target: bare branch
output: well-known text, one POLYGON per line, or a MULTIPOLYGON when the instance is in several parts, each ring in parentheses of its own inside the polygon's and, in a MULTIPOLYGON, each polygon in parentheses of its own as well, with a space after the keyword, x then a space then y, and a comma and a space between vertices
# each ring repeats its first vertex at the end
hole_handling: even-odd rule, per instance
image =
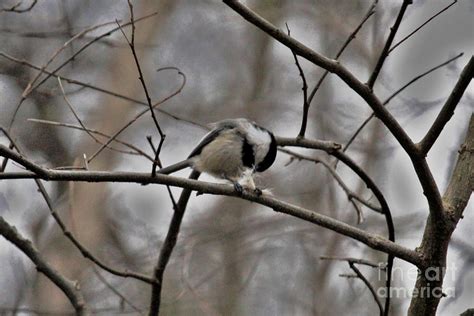
MULTIPOLYGON (((82 127, 82 126, 65 123, 53 121, 37 119, 29 118, 27 121, 36 123, 49 125, 53 126, 64 127, 83 131, 110 139, 111 136, 99 131, 92 129, 82 127)), ((114 151, 126 154, 133 155, 143 156, 150 161, 153 162, 153 157, 152 157, 137 147, 129 143, 123 141, 117 138, 116 137, 113 141, 117 143, 127 147, 131 149, 132 151, 123 150, 109 146, 107 148, 114 151)), ((96 141, 100 144, 103 144, 103 142, 99 140, 96 141)))
POLYGON ((454 110, 460 101, 462 96, 470 83, 474 75, 474 58, 472 55, 468 63, 464 68, 454 88, 446 101, 437 117, 427 133, 418 145, 422 154, 426 155, 429 151, 440 134, 444 127, 454 114, 454 110))
POLYGON ((134 19, 133 6, 129 0, 128 2, 130 14, 130 21, 132 28, 132 33, 130 41, 117 20, 117 24, 120 30, 127 42, 129 46, 133 56, 139 76, 140 81, 145 94, 148 106, 154 123, 157 129, 160 136, 160 142, 156 151, 155 158, 152 165, 152 176, 156 175, 156 169, 157 165, 161 168, 162 166, 159 157, 161 150, 163 144, 166 136, 162 130, 159 124, 154 111, 151 100, 144 78, 140 64, 136 53, 134 40, 135 38, 135 26, 134 19))
MULTIPOLYGON (((49 65, 50 65, 57 56, 77 39, 80 38, 86 34, 104 26, 111 24, 111 22, 106 22, 87 28, 81 32, 77 34, 63 44, 60 48, 55 51, 47 62, 42 66, 40 70, 34 78, 30 80, 26 87, 22 93, 21 97, 10 120, 8 130, 10 130, 23 103, 31 92, 35 91, 36 89, 50 77, 49 75, 45 78, 37 85, 33 87, 33 86, 39 79, 43 73, 43 70, 49 65)), ((61 69, 61 67, 65 65, 73 59, 70 58, 67 63, 63 63, 63 65, 57 68, 56 72, 61 69)), ((92 41, 88 43, 93 43, 94 39, 92 41)))
MULTIPOLYGON (((117 276, 134 278, 150 284, 154 284, 154 280, 145 275, 138 273, 126 271, 120 271, 103 263, 97 258, 86 248, 81 244, 73 234, 69 231, 59 215, 56 211, 48 193, 39 178, 35 178, 35 182, 48 207, 50 213, 60 228, 63 233, 81 253, 86 258, 90 260, 106 271, 117 276)), ((17 150, 18 154, 11 149, 9 149, 10 153, 21 160, 19 163, 29 170, 34 171, 30 167, 35 165, 34 163, 30 163, 27 159, 23 158, 22 153, 7 131, 0 127, 0 129, 10 141, 13 147, 17 150)), ((39 170, 43 168, 37 165, 34 169, 39 170)), ((2 144, 0 147, 4 147, 2 144)), ((15 161, 17 160, 13 159, 11 160, 15 161)), ((2 174, 0 173, 0 178, 2 174)))
MULTIPOLYGON (((109 95, 135 103, 144 106, 148 106, 147 102, 142 101, 128 96, 93 85, 77 80, 62 76, 61 75, 61 79, 69 83, 81 86, 87 88, 109 95)), ((204 125, 198 122, 179 116, 167 111, 160 108, 156 108, 157 111, 166 115, 176 120, 185 122, 198 127, 206 129, 208 128, 204 125)), ((32 68, 37 70, 41 70, 41 67, 40 67, 22 59, 18 59, 7 54, 3 52, 0 52, 0 56, 1 56, 13 62, 32 68)), ((43 72, 53 77, 57 78, 60 76, 47 70, 43 70, 43 72)))
MULTIPOLYGON (((415 77, 409 81, 404 85, 391 94, 383 103, 385 107, 390 101, 407 88, 414 83, 420 79, 424 77, 438 69, 447 65, 456 60, 464 55, 464 53, 461 53, 456 56, 434 67, 415 77)), ((373 112, 369 117, 367 117, 361 125, 357 129, 347 142, 342 151, 345 152, 355 139, 369 122, 376 116, 373 112)))
POLYGON ((323 150, 330 153, 337 151, 343 147, 339 144, 331 141, 312 140, 300 138, 296 138, 276 137, 277 144, 284 147, 287 146, 301 147, 305 148, 318 149, 323 150))
MULTIPOLYGON (((293 50, 296 54, 305 58, 311 62, 339 76, 349 87, 363 98, 372 109, 377 117, 381 120, 397 140, 409 156, 411 160, 429 205, 430 211, 440 217, 443 209, 440 192, 425 159, 420 153, 419 149, 412 141, 406 132, 397 121, 383 105, 369 86, 361 82, 349 71, 337 62, 321 55, 312 50, 298 41, 290 37, 244 5, 238 1, 234 0, 222 0, 226 4, 248 21, 253 24, 284 45, 293 50)), ((409 1, 405 0, 403 4, 407 6, 409 1)))
MULTIPOLYGON (((371 16, 375 13, 375 9, 378 3, 378 0, 375 0, 369 8, 366 14, 362 20, 352 33, 351 33, 333 59, 338 60, 346 48, 356 36, 362 27, 371 16)), ((311 92, 308 99, 308 107, 304 108, 302 125, 300 131, 300 135, 304 136, 306 128, 305 116, 307 121, 309 107, 316 93, 319 89, 330 71, 326 70, 314 87, 311 92)))
POLYGON ((359 279, 361 279, 370 291, 378 307, 380 312, 380 316, 384 315, 384 309, 380 301, 374 288, 361 272, 355 265, 353 262, 349 261, 348 263, 350 267, 357 275, 359 279))
MULTIPOLYGON (((309 106, 307 90, 308 88, 307 82, 305 77, 304 72, 298 60, 297 56, 293 50, 291 50, 293 56, 298 70, 303 84, 302 88, 303 94, 303 112, 302 123, 300 131, 298 135, 300 137, 304 137, 305 132, 307 123, 309 106)), ((286 25, 288 36, 291 36, 290 29, 287 23, 286 25)))
MULTIPOLYGON (((343 180, 337 173, 335 169, 328 163, 324 160, 313 157, 306 156, 286 149, 280 148, 280 151, 290 155, 298 159, 303 160, 311 161, 317 164, 320 163, 327 169, 346 194, 350 202, 356 200, 376 212, 383 214, 383 213, 380 207, 373 204, 359 196, 354 191, 350 190, 343 180)), ((362 223, 362 216, 356 208, 358 215, 358 223, 362 223)))
POLYGON ((440 296, 437 291, 442 288, 443 284, 444 273, 440 272, 445 270, 449 242, 454 231, 467 205, 474 188, 474 115, 472 113, 464 143, 461 146, 456 164, 452 173, 450 181, 443 197, 445 205, 445 209, 441 217, 436 217, 431 214, 428 217, 420 246, 417 248, 420 254, 423 254, 426 262, 418 275, 415 288, 418 293, 425 292, 423 296, 417 295, 412 297, 408 313, 409 316, 425 315, 435 315, 440 300, 440 296), (428 269, 432 269, 438 273, 436 278, 431 278, 428 269))
POLYGON ((83 297, 80 291, 79 284, 68 279, 62 275, 56 270, 45 260, 37 249, 32 245, 31 241, 25 238, 12 226, 0 216, 0 234, 17 247, 35 264, 37 270, 41 272, 59 288, 67 297, 78 315, 89 315, 88 310, 83 297))
POLYGON ((386 268, 384 263, 382 264, 378 263, 378 264, 365 259, 356 258, 348 257, 344 257, 324 256, 320 256, 320 260, 324 260, 345 261, 368 266, 375 268, 377 268, 383 270, 386 268))
MULTIPOLYGON (((188 188, 184 188, 177 203, 169 226, 168 231, 159 254, 158 262, 154 270, 154 276, 156 283, 152 286, 152 290, 149 316, 158 315, 160 309, 161 299, 161 295, 164 273, 173 251, 176 244, 180 229, 181 224, 192 190, 188 188)), ((193 170, 188 179, 194 180, 199 178, 200 172, 193 170)))
POLYGON ((389 53, 390 53, 400 45, 408 39, 426 25, 438 16, 447 10, 452 6, 457 3, 457 0, 455 0, 450 4, 448 5, 444 8, 431 17, 426 21, 419 26, 420 27, 415 28, 415 30, 411 32, 401 40, 392 46, 388 52, 389 53))
POLYGON ((75 118, 78 122, 82 128, 92 139, 98 143, 101 143, 87 128, 84 124, 75 110, 73 106, 67 97, 63 86, 60 77, 58 77, 57 80, 64 100, 68 106, 75 118))
POLYGON ((472 193, 474 189, 474 114, 471 114, 471 116, 465 140, 459 150, 459 156, 449 183, 444 194, 443 199, 447 206, 446 208, 449 216, 454 216, 454 218, 458 220, 462 218, 462 213, 467 205, 472 193))
POLYGON ((291 49, 298 55, 338 76, 351 88, 364 99, 376 114, 376 115, 387 127, 401 145, 409 154, 414 155, 417 151, 416 147, 404 130, 390 113, 384 107, 381 102, 368 86, 360 81, 349 71, 343 66, 336 61, 323 56, 317 53, 298 41, 290 37, 263 18, 238 1, 234 0, 222 0, 226 4, 248 21, 268 34, 284 45, 291 49))
MULTIPOLYGON (((142 116, 148 112, 151 108, 148 108, 137 114, 133 119, 128 122, 112 135, 112 137, 104 144, 89 158, 89 162, 95 158, 99 153, 119 135, 126 129, 142 116)), ((186 78, 185 74, 175 67, 168 67, 165 69, 171 69, 176 70, 183 80, 179 88, 172 93, 166 97, 152 105, 151 110, 159 106, 167 101, 181 92, 184 87, 186 83, 186 78)))
POLYGON ((23 179, 40 178, 49 181, 75 181, 98 182, 119 182, 147 184, 155 183, 186 188, 204 193, 239 197, 251 201, 267 206, 278 212, 284 213, 310 222, 355 239, 374 249, 389 253, 418 266, 424 263, 421 256, 415 251, 403 247, 378 235, 364 231, 329 217, 277 199, 266 195, 259 195, 252 192, 244 192, 240 195, 232 185, 210 183, 160 174, 158 170, 156 177, 152 177, 148 174, 135 172, 77 171, 63 171, 46 169, 26 159, 0 144, 0 155, 13 160, 25 167, 32 172, 20 172, 0 173, 0 179, 23 179))
POLYGON ((404 0, 402 4, 394 25, 390 28, 390 33, 386 41, 383 49, 378 59, 375 67, 367 83, 368 87, 372 90, 383 65, 390 52, 389 51, 402 20, 406 10, 409 5, 412 4, 412 0, 404 0))
MULTIPOLYGON (((131 25, 131 22, 127 22, 122 24, 118 27, 112 29, 100 35, 95 37, 80 48, 76 52, 57 67, 50 73, 55 74, 70 62, 76 58, 81 53, 94 43, 120 30, 120 27, 127 27, 131 25)), ((135 23, 149 18, 154 16, 158 13, 156 12, 149 14, 134 20, 135 23)), ((36 90, 40 86, 47 80, 52 76, 48 74, 46 77, 30 90, 32 91, 36 90)))
POLYGON ((110 22, 103 23, 89 27, 80 32, 72 37, 56 50, 49 59, 39 70, 37 74, 27 85, 25 89, 22 94, 22 97, 25 98, 33 91, 32 86, 34 85, 44 72, 44 71, 54 60, 57 56, 76 40, 84 36, 88 33, 96 30, 103 27, 114 23, 114 21, 110 22))

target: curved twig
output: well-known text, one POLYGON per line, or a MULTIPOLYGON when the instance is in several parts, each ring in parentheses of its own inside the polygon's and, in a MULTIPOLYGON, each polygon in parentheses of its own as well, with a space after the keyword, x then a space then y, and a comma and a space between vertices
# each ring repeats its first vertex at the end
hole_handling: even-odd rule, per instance
MULTIPOLYGON (((119 135, 126 129, 142 116, 148 112, 151 108, 147 108, 136 115, 133 119, 128 122, 113 134, 111 138, 104 144, 94 153, 91 156, 88 160, 90 162, 109 144, 119 135)), ((164 103, 173 97, 181 92, 184 87, 186 83, 186 75, 177 68, 178 73, 183 79, 181 84, 179 88, 169 95, 161 100, 152 105, 151 109, 153 109, 164 103)))

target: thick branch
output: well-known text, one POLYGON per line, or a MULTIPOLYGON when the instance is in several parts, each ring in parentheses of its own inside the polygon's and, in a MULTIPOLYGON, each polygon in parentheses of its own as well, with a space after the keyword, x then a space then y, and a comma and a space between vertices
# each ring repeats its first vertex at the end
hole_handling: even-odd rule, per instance
POLYGON ((464 68, 455 86, 430 129, 420 143, 418 144, 423 155, 426 155, 429 151, 440 134, 444 127, 454 114, 454 111, 474 75, 474 58, 472 55, 468 63, 464 68))
POLYGON ((382 251, 393 255, 418 266, 422 264, 421 256, 414 251, 401 246, 378 235, 367 232, 332 218, 286 202, 265 195, 261 196, 249 192, 245 192, 241 195, 234 190, 233 186, 222 184, 216 184, 170 176, 157 173, 155 178, 146 173, 130 172, 79 171, 67 171, 51 170, 43 168, 31 162, 26 163, 24 158, 18 155, 3 145, 0 145, 0 154, 9 158, 26 167, 33 172, 0 173, 0 179, 17 178, 40 178, 49 181, 72 181, 103 182, 156 183, 186 188, 204 193, 231 196, 235 196, 264 205, 273 209, 278 212, 284 213, 307 221, 332 230, 357 240, 365 244, 374 249, 382 251))
POLYGON ((408 315, 412 316, 423 315, 435 315, 440 299, 440 294, 443 284, 444 271, 449 243, 453 232, 458 222, 462 217, 463 212, 468 202, 474 188, 474 115, 471 115, 469 126, 465 141, 459 152, 459 156, 443 199, 445 210, 442 218, 435 218, 430 214, 427 221, 421 244, 418 250, 426 262, 425 268, 420 270, 415 287, 416 293, 424 293, 424 295, 414 295, 409 308, 408 315), (435 273, 434 279, 428 272, 428 268, 435 273))
MULTIPOLYGON (((172 254, 172 252, 176 244, 181 224, 192 190, 184 188, 182 192, 174 211, 169 228, 160 252, 157 265, 154 270, 154 277, 156 282, 152 287, 152 291, 149 315, 151 316, 159 314, 161 299, 161 294, 163 282, 164 272, 172 254)), ((198 179, 200 173, 196 171, 192 171, 192 172, 188 179, 198 179)))
POLYGON ((66 278, 53 268, 41 255, 28 239, 26 239, 20 235, 18 231, 0 216, 0 235, 12 243, 21 250, 24 254, 28 256, 35 265, 37 270, 41 272, 50 280, 66 295, 76 311, 77 315, 88 315, 88 311, 78 285, 66 278))
POLYGON ((238 1, 234 0, 222 0, 226 4, 248 21, 293 51, 298 55, 338 76, 351 88, 365 100, 375 113, 375 114, 387 127, 407 152, 415 152, 417 149, 407 134, 390 113, 384 107, 379 99, 375 96, 370 88, 359 80, 349 71, 337 61, 328 58, 317 53, 300 42, 287 35, 263 18, 238 1))
POLYGON ((428 166, 418 147, 414 144, 403 128, 399 124, 373 92, 371 88, 361 82, 349 71, 337 62, 319 54, 298 41, 290 37, 260 16, 238 1, 234 0, 222 0, 226 4, 248 21, 292 50, 298 55, 319 66, 337 75, 354 91, 361 96, 372 109, 376 117, 380 119, 397 140, 409 156, 422 186, 425 195, 429 203, 430 213, 440 217, 443 210, 441 196, 428 166))
POLYGON ((447 188, 443 197, 443 201, 446 207, 446 211, 451 218, 455 221, 457 221, 462 218, 462 213, 466 206, 474 189, 474 114, 471 114, 471 117, 465 141, 459 151, 459 156, 449 183, 447 188))

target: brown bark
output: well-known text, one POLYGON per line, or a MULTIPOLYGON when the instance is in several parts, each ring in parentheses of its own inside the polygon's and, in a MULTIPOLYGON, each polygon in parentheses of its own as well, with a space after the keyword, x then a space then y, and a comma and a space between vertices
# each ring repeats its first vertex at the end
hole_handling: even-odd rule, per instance
POLYGON ((468 202, 474 187, 474 161, 473 157, 474 143, 474 117, 472 114, 465 140, 459 151, 459 156, 448 186, 443 197, 444 212, 442 217, 436 218, 430 215, 428 218, 423 237, 422 242, 418 250, 423 256, 426 264, 419 272, 416 283, 411 303, 409 308, 408 315, 412 316, 427 315, 435 315, 439 303, 442 296, 442 291, 443 281, 446 265, 446 260, 448 247, 451 236, 457 224, 462 217, 463 212, 468 202))

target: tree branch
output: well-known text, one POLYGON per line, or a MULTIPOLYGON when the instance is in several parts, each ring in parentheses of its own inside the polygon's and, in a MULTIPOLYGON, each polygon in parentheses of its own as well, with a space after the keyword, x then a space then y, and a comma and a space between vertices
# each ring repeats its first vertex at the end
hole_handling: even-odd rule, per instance
POLYGON ((415 153, 417 149, 414 144, 404 130, 390 113, 385 109, 380 100, 376 97, 368 86, 361 82, 349 71, 337 61, 328 58, 317 53, 300 42, 290 37, 260 16, 238 1, 234 0, 222 0, 226 4, 248 21, 292 50, 298 55, 338 76, 351 88, 365 100, 375 113, 375 114, 387 127, 407 152, 415 153))
POLYGON ((284 213, 307 221, 332 230, 355 239, 373 248, 393 255, 418 266, 423 265, 423 260, 417 252, 403 247, 378 235, 364 231, 329 217, 266 195, 260 196, 251 192, 244 192, 240 195, 232 185, 210 183, 160 174, 158 169, 157 175, 153 177, 146 173, 130 172, 81 171, 67 171, 46 169, 28 160, 0 144, 0 154, 22 165, 32 172, 0 173, 0 179, 40 178, 49 181, 74 181, 97 182, 121 182, 147 184, 154 183, 186 188, 204 193, 239 197, 269 207, 278 212, 284 213))
MULTIPOLYGON (((148 106, 147 102, 136 99, 122 94, 99 87, 88 83, 70 78, 63 76, 61 76, 61 79, 71 84, 77 85, 86 88, 119 98, 125 100, 144 106, 148 106)), ((23 59, 19 59, 0 51, 0 56, 5 58, 15 63, 34 69, 39 70, 44 73, 56 78, 60 77, 60 76, 54 73, 42 68, 23 59)), ((156 110, 161 113, 166 115, 176 120, 182 121, 198 127, 205 128, 205 126, 195 121, 190 120, 180 116, 167 111, 158 107, 156 110)))
MULTIPOLYGON (((349 201, 353 203, 357 200, 362 204, 376 212, 383 214, 383 212, 379 206, 374 204, 358 195, 357 193, 351 190, 334 168, 327 162, 321 159, 300 154, 286 149, 280 148, 279 151, 291 155, 292 159, 304 160, 313 162, 317 164, 322 164, 330 173, 345 193, 349 201)), ((358 218, 358 225, 363 221, 363 216, 357 208, 358 218)))
POLYGON ((78 315, 89 315, 88 310, 78 284, 66 278, 57 271, 44 259, 36 248, 32 245, 31 241, 20 235, 18 231, 0 216, 0 234, 17 247, 35 264, 37 270, 41 272, 59 288, 67 297, 78 315))
MULTIPOLYGON (((454 57, 428 70, 421 74, 416 76, 409 81, 390 95, 383 103, 384 106, 387 106, 390 101, 407 88, 420 79, 440 68, 447 65, 452 62, 456 60, 464 55, 464 53, 460 53, 454 57)), ((342 151, 345 152, 366 125, 375 117, 374 113, 373 113, 364 120, 364 121, 357 129, 344 146, 342 151)))
POLYGON ((418 27, 416 28, 401 40, 395 44, 390 48, 388 53, 390 53, 400 45, 421 29, 438 16, 447 10, 452 6, 457 3, 457 0, 454 0, 454 1, 432 16, 418 27))
MULTIPOLYGON (((361 82, 349 71, 337 62, 317 53, 298 41, 290 37, 244 5, 235 0, 222 0, 226 4, 248 21, 292 50, 298 55, 304 57, 309 61, 337 75, 354 91, 361 96, 372 109, 377 116, 389 130, 409 156, 411 160, 429 205, 430 212, 437 216, 442 216, 443 207, 440 193, 425 159, 420 153, 419 149, 412 141, 408 135, 377 97, 369 86, 361 82)), ((408 5, 408 1, 404 0, 404 5, 408 5)))
POLYGON ((404 0, 402 4, 399 12, 395 22, 391 29, 389 36, 386 41, 384 47, 373 71, 367 83, 368 87, 371 89, 373 89, 376 80, 384 63, 390 52, 389 51, 402 20, 406 10, 409 5, 412 4, 412 0, 404 0))
MULTIPOLYGON (((352 40, 356 38, 356 35, 360 30, 365 23, 375 12, 375 8, 378 3, 378 0, 374 0, 372 4, 369 8, 366 14, 362 20, 352 33, 349 36, 336 54, 334 58, 337 61, 352 40)), ((304 137, 306 129, 309 108, 314 97, 316 93, 319 89, 329 73, 327 69, 318 81, 315 86, 312 90, 310 94, 306 105, 303 109, 303 113, 302 122, 300 130, 299 136, 304 137)))
MULTIPOLYGON (((43 197, 46 203, 51 215, 56 222, 66 238, 70 240, 83 256, 91 261, 104 270, 114 275, 122 277, 129 277, 151 284, 155 282, 154 280, 146 275, 125 270, 124 272, 105 264, 91 253, 87 248, 83 246, 77 238, 69 231, 59 215, 56 211, 50 198, 45 188, 40 179, 34 179, 39 191, 43 197)), ((0 127, 0 129, 10 141, 13 148, 18 152, 17 156, 23 157, 20 149, 7 131, 0 127)), ((25 162, 28 160, 22 158, 25 162)), ((12 149, 12 153, 15 153, 12 149)), ((1 178, 2 173, 0 173, 1 178)))
MULTIPOLYGON (((154 270, 154 276, 156 283, 152 285, 152 290, 149 316, 158 315, 161 303, 161 294, 163 282, 164 272, 172 254, 172 252, 176 244, 181 224, 192 190, 184 188, 181 194, 173 214, 170 225, 159 255, 158 262, 154 270)), ((192 171, 188 179, 199 179, 200 173, 196 171, 192 171)))
POLYGON ((128 0, 129 9, 130 13, 130 21, 132 30, 131 37, 130 41, 117 20, 117 24, 120 30, 127 42, 129 46, 133 56, 139 76, 139 80, 143 88, 149 109, 154 123, 160 136, 160 142, 156 151, 155 152, 155 158, 152 165, 152 169, 151 174, 154 176, 156 173, 156 166, 162 167, 159 157, 166 135, 163 131, 156 117, 152 104, 151 98, 148 91, 140 64, 138 57, 136 53, 135 44, 135 31, 134 14, 133 7, 132 3, 128 0))
POLYGON ((474 188, 474 115, 472 114, 464 143, 461 146, 458 159, 454 169, 448 186, 443 197, 445 208, 442 218, 434 218, 431 213, 427 220, 421 244, 417 249, 426 262, 425 267, 419 272, 415 286, 416 293, 425 293, 422 295, 413 295, 408 312, 408 316, 427 315, 435 315, 441 297, 439 293, 442 289, 443 284, 444 272, 449 243, 453 232, 462 216, 464 210, 467 205, 474 188))
POLYGON ((379 309, 380 315, 380 316, 384 315, 384 309, 380 301, 374 288, 367 279, 362 273, 355 265, 354 262, 348 261, 349 266, 357 275, 359 279, 361 279, 370 291, 379 309))
POLYGON ((440 134, 444 127, 454 114, 454 111, 460 100, 464 92, 467 88, 474 75, 474 58, 472 55, 468 63, 464 68, 455 86, 434 122, 424 137, 418 145, 422 154, 427 156, 427 154, 440 134))

